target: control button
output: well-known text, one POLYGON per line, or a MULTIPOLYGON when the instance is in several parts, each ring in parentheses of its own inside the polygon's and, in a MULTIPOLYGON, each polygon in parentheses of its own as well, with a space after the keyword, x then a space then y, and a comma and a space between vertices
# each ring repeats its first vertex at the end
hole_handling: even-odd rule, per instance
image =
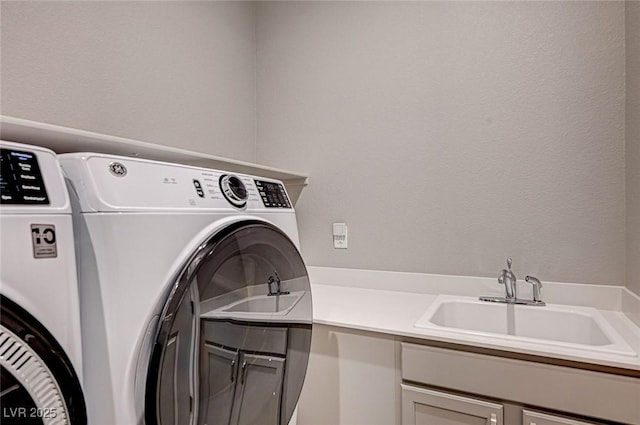
POLYGON ((30 202, 34 202, 38 203, 47 202, 47 198, 44 196, 34 196, 24 195, 23 198, 24 201, 30 202))
POLYGON ((221 190, 226 199, 233 205, 240 208, 245 206, 248 198, 248 194, 244 184, 237 176, 229 175, 224 175, 220 177, 219 183, 221 190))
POLYGON ((42 191, 42 187, 37 185, 27 184, 21 184, 21 189, 27 191, 42 191))

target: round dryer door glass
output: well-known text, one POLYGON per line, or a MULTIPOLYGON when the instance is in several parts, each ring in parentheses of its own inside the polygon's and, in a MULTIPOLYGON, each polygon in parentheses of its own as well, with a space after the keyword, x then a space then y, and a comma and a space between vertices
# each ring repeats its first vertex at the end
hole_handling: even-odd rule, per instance
POLYGON ((309 279, 300 254, 290 239, 276 227, 260 222, 241 222, 212 236, 185 265, 164 307, 147 375, 145 416, 148 424, 215 425, 242 424, 287 425, 297 404, 305 376, 311 340, 312 322, 312 306, 309 279))

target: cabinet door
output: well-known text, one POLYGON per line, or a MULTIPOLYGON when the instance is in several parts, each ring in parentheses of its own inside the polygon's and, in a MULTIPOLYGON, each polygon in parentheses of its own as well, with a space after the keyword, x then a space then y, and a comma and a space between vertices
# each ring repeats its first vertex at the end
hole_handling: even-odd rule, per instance
POLYGON ((236 384, 236 372, 238 360, 238 352, 224 349, 213 345, 205 344, 202 352, 200 371, 200 384, 199 425, 228 425, 230 421, 236 384))
POLYGON ((523 409, 523 425, 599 425, 594 422, 586 422, 573 419, 565 418, 540 412, 523 409))
POLYGON ((502 405, 481 400, 402 384, 402 425, 503 425, 503 409, 502 405))
POLYGON ((231 421, 231 425, 279 425, 281 399, 283 382, 285 359, 267 355, 258 355, 241 352, 239 367, 237 374, 238 378, 231 421))

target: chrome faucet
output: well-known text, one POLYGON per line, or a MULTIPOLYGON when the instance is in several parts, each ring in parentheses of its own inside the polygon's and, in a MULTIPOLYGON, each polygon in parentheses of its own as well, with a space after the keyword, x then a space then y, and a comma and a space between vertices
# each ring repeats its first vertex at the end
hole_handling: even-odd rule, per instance
POLYGON ((268 288, 268 296, 272 296, 285 295, 291 293, 288 291, 281 291, 281 280, 277 272, 274 270, 274 274, 269 277, 267 282, 268 288), (272 289, 275 285, 275 291, 272 289))
POLYGON ((495 302, 514 304, 532 305, 543 306, 546 304, 540 299, 540 289, 542 286, 541 282, 536 278, 532 276, 526 276, 525 281, 533 285, 533 300, 525 300, 517 298, 517 279, 511 268, 512 268, 512 259, 507 257, 507 269, 502 269, 498 279, 498 283, 505 286, 505 297, 496 297, 482 296, 478 298, 482 301, 495 302))
POLYGON ((498 283, 504 285, 506 294, 505 298, 507 302, 511 301, 515 301, 517 298, 517 279, 515 275, 511 270, 512 264, 512 259, 507 257, 507 269, 502 269, 499 277, 498 278, 498 283))

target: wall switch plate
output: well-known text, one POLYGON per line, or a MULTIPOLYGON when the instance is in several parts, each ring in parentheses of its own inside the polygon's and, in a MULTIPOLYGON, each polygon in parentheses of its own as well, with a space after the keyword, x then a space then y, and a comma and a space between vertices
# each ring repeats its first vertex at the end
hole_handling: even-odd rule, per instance
POLYGON ((346 223, 333 223, 333 241, 335 249, 347 249, 347 227, 346 223))

